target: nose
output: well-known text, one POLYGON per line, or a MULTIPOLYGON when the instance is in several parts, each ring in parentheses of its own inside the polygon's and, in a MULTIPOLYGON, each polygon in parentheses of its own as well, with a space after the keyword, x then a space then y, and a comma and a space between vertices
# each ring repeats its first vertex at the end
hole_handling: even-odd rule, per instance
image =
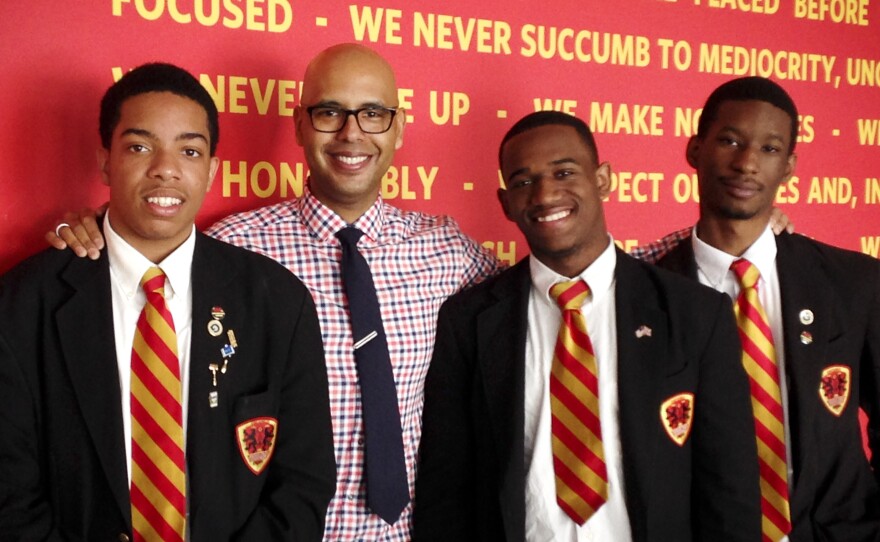
POLYGON ((555 184, 552 178, 545 175, 543 175, 533 181, 529 195, 530 204, 534 206, 541 206, 553 203, 556 198, 557 193, 555 184))
POLYGON ((347 112, 345 121, 341 130, 337 134, 337 138, 346 141, 355 141, 365 138, 364 134, 358 125, 356 115, 351 112, 347 112))
POLYGON ((759 149, 756 148, 750 145, 745 145, 739 149, 734 158, 733 165, 734 169, 741 172, 752 174, 758 172, 758 159, 759 149))
POLYGON ((168 181, 180 178, 180 165, 179 161, 180 157, 176 152, 158 149, 153 153, 153 158, 150 165, 150 169, 149 173, 151 177, 162 179, 164 181, 168 181))

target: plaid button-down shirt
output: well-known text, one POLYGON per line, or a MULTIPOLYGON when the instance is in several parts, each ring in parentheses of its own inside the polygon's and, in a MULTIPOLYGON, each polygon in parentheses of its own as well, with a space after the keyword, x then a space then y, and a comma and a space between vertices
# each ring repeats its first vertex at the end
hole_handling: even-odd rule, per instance
MULTIPOLYGON (((334 233, 348 224, 307 191, 301 198, 228 217, 210 228, 207 233, 217 238, 268 256, 287 267, 305 283, 315 300, 324 343, 337 468, 337 489, 327 514, 324 540, 410 540, 412 518, 412 501, 391 527, 367 508, 364 478, 364 446, 359 387, 345 294, 340 272, 341 250, 334 233)), ((377 291, 397 390, 410 492, 413 496, 423 400, 423 387, 434 344, 437 313, 445 299, 465 287, 499 271, 500 265, 494 256, 465 235, 451 218, 403 211, 379 200, 352 225, 366 233, 357 246, 370 266, 377 291)))
POLYGON ((642 246, 634 248, 629 254, 638 259, 651 263, 655 263, 682 242, 690 238, 693 228, 692 226, 671 233, 660 239, 642 246))

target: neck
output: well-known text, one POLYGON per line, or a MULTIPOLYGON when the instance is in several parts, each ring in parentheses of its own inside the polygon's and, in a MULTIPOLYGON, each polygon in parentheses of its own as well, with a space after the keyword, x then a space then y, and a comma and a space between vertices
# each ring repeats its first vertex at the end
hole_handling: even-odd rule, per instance
POLYGON ((698 238, 713 247, 733 256, 741 256, 760 236, 765 231, 769 219, 755 219, 739 220, 705 216, 701 216, 697 226, 698 238))

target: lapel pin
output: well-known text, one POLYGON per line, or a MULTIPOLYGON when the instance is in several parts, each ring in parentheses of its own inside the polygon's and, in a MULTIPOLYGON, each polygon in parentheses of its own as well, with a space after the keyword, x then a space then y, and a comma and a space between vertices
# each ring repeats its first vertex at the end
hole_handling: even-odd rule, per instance
POLYGON ((231 329, 227 331, 227 335, 229 342, 229 343, 233 348, 237 348, 238 344, 233 330, 231 329))
POLYGON ((223 308, 219 306, 214 306, 211 310, 212 317, 217 320, 222 320, 225 316, 225 312, 223 308))
POLYGON ((804 309, 799 312, 799 317, 801 324, 806 325, 811 325, 814 321, 814 316, 813 312, 809 309, 804 309))
POLYGON ((803 331, 800 335, 800 340, 803 344, 808 345, 812 343, 813 341, 813 337, 811 333, 807 331, 803 331))
POLYGON ((234 355, 235 351, 234 347, 229 344, 225 344, 221 350, 221 355, 225 358, 227 358, 233 355, 234 355))
POLYGON ((219 365, 215 363, 211 363, 210 365, 209 363, 209 370, 211 371, 212 375, 212 383, 214 387, 217 387, 217 372, 219 368, 219 365))
POLYGON ((652 329, 645 325, 641 325, 635 332, 636 338, 651 337, 652 335, 652 329))
POLYGON ((211 336, 216 337, 220 336, 223 331, 222 323, 218 320, 210 320, 207 325, 208 331, 211 336))
POLYGON ((217 391, 211 391, 209 394, 209 404, 210 408, 216 408, 219 404, 219 396, 217 391))
POLYGON ((851 375, 851 371, 850 367, 843 365, 832 365, 822 370, 819 389, 820 398, 827 409, 835 416, 839 417, 845 408, 849 398, 851 385, 850 379, 851 375))

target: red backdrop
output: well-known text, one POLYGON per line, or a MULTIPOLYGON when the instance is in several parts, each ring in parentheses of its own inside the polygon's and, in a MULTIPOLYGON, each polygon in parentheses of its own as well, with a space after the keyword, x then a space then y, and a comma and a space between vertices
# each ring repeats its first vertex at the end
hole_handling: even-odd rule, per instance
POLYGON ((41 235, 66 210, 100 203, 108 197, 95 168, 97 105, 102 93, 122 71, 153 59, 174 62, 197 74, 215 97, 221 112, 220 173, 198 221, 202 227, 227 214, 298 195, 307 174, 301 151, 295 143, 291 119, 305 65, 315 53, 334 42, 359 41, 375 47, 394 64, 409 119, 404 144, 382 190, 398 206, 454 215, 466 231, 511 261, 526 255, 526 244, 496 206, 498 140, 515 119, 538 108, 565 109, 588 121, 596 132, 602 159, 612 162, 617 183, 607 205, 610 229, 625 247, 651 240, 696 219, 695 180, 682 155, 703 100, 720 83, 738 75, 757 74, 776 78, 793 95, 802 113, 797 174, 777 199, 804 233, 840 246, 877 255, 880 239, 880 5, 864 0, 620 0, 616 2, 569 0, 537 4, 507 0, 430 2, 417 0, 362 4, 325 0, 106 0, 86 2, 40 0, 5 3, 0 10, 0 38, 5 66, 0 84, 0 193, 4 199, 0 216, 0 273, 44 246, 41 235))

